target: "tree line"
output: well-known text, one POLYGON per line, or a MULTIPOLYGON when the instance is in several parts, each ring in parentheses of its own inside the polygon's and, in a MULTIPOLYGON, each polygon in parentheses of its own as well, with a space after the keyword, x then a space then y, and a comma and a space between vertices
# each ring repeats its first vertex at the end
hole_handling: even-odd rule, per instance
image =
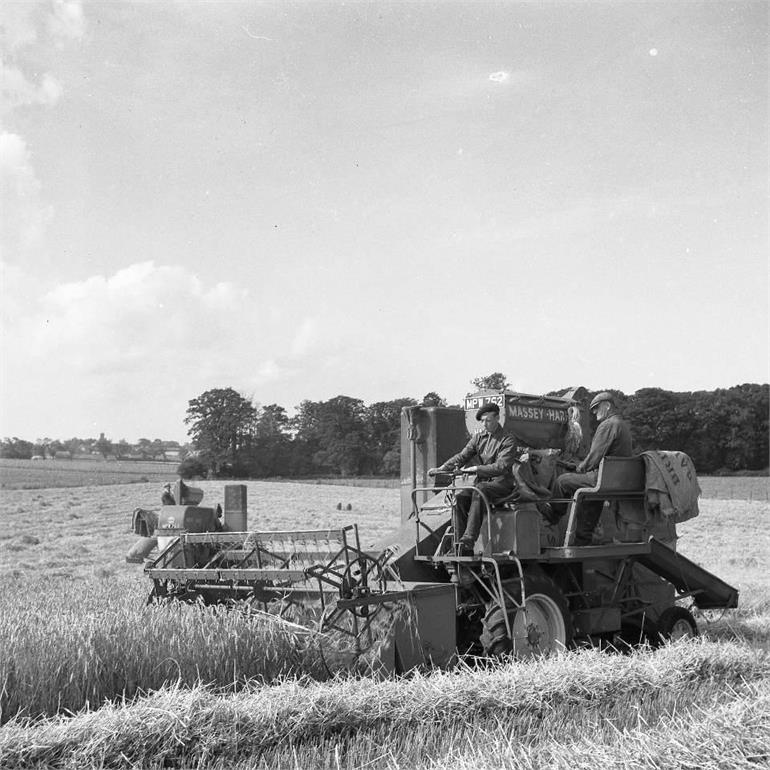
POLYGON ((432 391, 418 401, 409 397, 374 403, 367 406, 361 399, 340 395, 326 401, 303 400, 296 409, 296 414, 291 418, 283 406, 276 404, 258 406, 231 388, 209 390, 189 402, 186 419, 195 453, 180 465, 182 475, 205 475, 243 477, 304 477, 318 475, 359 476, 393 476, 398 474, 400 459, 400 417, 402 407, 421 404, 427 406, 447 406, 446 401, 432 391))
POLYGON ((107 457, 112 457, 118 460, 130 459, 135 460, 165 460, 170 450, 178 457, 184 456, 189 450, 175 442, 164 441, 160 439, 141 438, 135 443, 130 443, 124 439, 114 442, 107 439, 103 435, 98 438, 82 438, 74 437, 66 440, 43 438, 32 441, 9 436, 0 441, 0 457, 14 459, 29 459, 33 457, 54 458, 64 456, 74 457, 86 455, 107 457))
POLYGON ((689 393, 673 392, 656 388, 645 388, 628 397, 620 393, 618 401, 622 412, 631 425, 636 450, 640 452, 649 449, 678 449, 690 455, 698 471, 704 474, 745 470, 760 471, 768 468, 770 434, 768 416, 770 409, 770 387, 766 384, 742 384, 731 388, 689 393))
MULTIPOLYGON (((398 476, 400 465, 400 415, 403 406, 446 406, 446 401, 433 391, 419 400, 407 397, 366 405, 361 399, 340 395, 326 401, 303 400, 292 418, 278 403, 259 407, 233 389, 211 390, 190 401, 186 419, 195 453, 179 467, 184 474, 247 477, 304 477, 316 475, 358 476, 398 476)), ((746 384, 724 389, 683 393, 648 387, 629 395, 611 388, 621 412, 632 428, 635 453, 651 449, 676 449, 690 454, 700 474, 763 470, 768 467, 768 417, 770 402, 768 385, 746 384)), ((471 381, 477 387, 506 387, 504 375, 497 373, 471 381)), ((547 394, 560 395, 567 389, 547 394)))
MULTIPOLYGON (((407 397, 366 405, 362 400, 341 394, 327 401, 303 400, 290 418, 285 408, 279 404, 258 405, 231 388, 212 389, 189 401, 185 420, 193 449, 178 468, 182 476, 225 476, 245 478, 329 476, 397 476, 400 468, 400 414, 403 406, 447 406, 445 399, 432 391, 419 400, 407 397)), ((768 469, 770 390, 767 384, 745 384, 713 391, 673 392, 658 388, 644 388, 631 395, 610 388, 623 415, 630 423, 636 453, 651 449, 676 449, 690 454, 700 474, 709 474, 768 469)), ((114 445, 102 436, 98 439, 28 442, 15 438, 0 441, 0 457, 24 457, 87 446, 92 453, 122 453, 121 441, 114 445)), ((470 381, 475 388, 504 388, 508 384, 504 375, 498 372, 470 381)), ((143 439, 138 443, 148 458, 162 447, 160 440, 143 439)), ((565 389, 547 395, 562 395, 565 389)))

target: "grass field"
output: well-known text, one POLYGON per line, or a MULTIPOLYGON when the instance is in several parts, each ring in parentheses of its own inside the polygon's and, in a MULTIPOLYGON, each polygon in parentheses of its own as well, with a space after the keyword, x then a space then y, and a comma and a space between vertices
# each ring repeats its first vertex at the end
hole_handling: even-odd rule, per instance
MULTIPOLYGON (((89 486, 149 482, 161 483, 176 479, 177 462, 153 462, 90 460, 50 460, 40 461, 0 459, 0 489, 32 489, 89 486)), ((710 498, 770 501, 770 478, 766 477, 700 477, 704 497, 710 498)), ((358 478, 340 479, 291 480, 287 479, 273 480, 316 485, 347 486, 374 488, 398 488, 400 480, 391 478, 358 478)))
POLYGON ((735 643, 693 642, 626 656, 584 651, 527 664, 512 663, 480 670, 465 670, 387 681, 345 678, 323 683, 290 681, 272 686, 252 686, 232 695, 218 695, 205 687, 170 687, 132 702, 114 704, 70 718, 6 725, 0 733, 0 762, 4 767, 283 768, 593 768, 755 768, 767 765, 770 724, 770 663, 767 657, 735 643))
POLYGON ((149 482, 153 481, 159 483, 175 479, 178 462, 142 461, 122 461, 91 459, 57 460, 53 459, 39 461, 6 459, 0 457, 0 489, 29 489, 75 487, 94 485, 104 485, 149 482))
MULTIPOLYGON (((754 767, 770 765, 770 576, 766 567, 770 546, 770 505, 761 496, 763 479, 704 479, 700 517, 679 526, 679 550, 740 589, 742 606, 735 612, 698 614, 703 640, 624 656, 582 651, 539 662, 416 676, 394 681, 349 678, 329 679, 345 662, 320 658, 316 637, 203 607, 148 608, 143 605, 149 586, 138 565, 126 565, 124 555, 136 538, 128 531, 134 507, 158 508, 161 477, 146 482, 27 490, 3 488, 0 498, 0 699, 4 720, 17 711, 50 716, 30 721, 16 717, 0 728, 0 767, 282 767, 472 768, 524 767, 754 767), (305 679, 285 678, 304 671, 305 679)), ((247 482, 251 526, 261 529, 337 526, 357 521, 365 545, 379 539, 400 522, 397 489, 288 482, 247 482)), ((222 501, 224 482, 202 481, 206 503, 222 501)))

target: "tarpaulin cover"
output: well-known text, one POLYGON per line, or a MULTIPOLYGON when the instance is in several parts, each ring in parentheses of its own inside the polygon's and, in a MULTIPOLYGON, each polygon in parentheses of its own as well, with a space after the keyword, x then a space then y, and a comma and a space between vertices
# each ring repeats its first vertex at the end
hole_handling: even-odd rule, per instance
POLYGON ((691 519, 699 514, 698 498, 701 493, 694 465, 691 459, 687 454, 677 451, 656 451, 642 452, 645 464, 646 478, 646 504, 651 514, 659 514, 678 523, 691 519))

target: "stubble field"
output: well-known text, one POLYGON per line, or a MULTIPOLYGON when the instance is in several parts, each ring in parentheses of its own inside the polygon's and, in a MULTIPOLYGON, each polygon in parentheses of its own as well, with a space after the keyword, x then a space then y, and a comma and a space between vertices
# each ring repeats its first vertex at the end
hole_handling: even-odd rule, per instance
POLYGON ((92 459, 52 459, 31 461, 0 458, 0 489, 26 489, 76 487, 91 485, 122 484, 150 482, 161 482, 175 476, 178 462, 112 460, 92 459))
MULTIPOLYGON (((535 663, 515 663, 384 681, 346 677, 334 659, 320 657, 315 638, 241 616, 198 607, 164 608, 143 606, 149 587, 138 565, 125 564, 125 553, 136 538, 129 532, 132 509, 159 507, 160 481, 27 490, 4 488, 0 500, 0 703, 4 725, 0 730, 0 767, 482 767, 758 767, 770 763, 770 593, 767 479, 702 479, 701 516, 680 526, 679 550, 740 589, 742 606, 735 612, 697 616, 703 637, 697 641, 622 656, 582 650, 535 663)), ((247 482, 251 528, 265 529, 317 528, 358 522, 366 546, 399 524, 399 498, 397 489, 280 482, 247 482)), ((224 482, 197 482, 210 505, 222 500, 224 482)))

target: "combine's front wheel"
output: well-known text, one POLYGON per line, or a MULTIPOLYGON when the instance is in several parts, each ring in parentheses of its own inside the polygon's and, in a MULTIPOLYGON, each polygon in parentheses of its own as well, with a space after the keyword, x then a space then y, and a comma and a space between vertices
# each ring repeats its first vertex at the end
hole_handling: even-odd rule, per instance
MULTIPOLYGON (((548 579, 524 577, 525 604, 523 608, 516 607, 507 596, 505 600, 511 634, 509 638, 503 609, 497 600, 491 603, 482 622, 483 630, 480 639, 485 655, 491 657, 512 654, 515 658, 524 659, 539 655, 548 655, 564 650, 572 639, 573 631, 567 601, 557 586, 548 579)), ((521 580, 503 582, 503 589, 519 602, 521 594, 521 580)))

